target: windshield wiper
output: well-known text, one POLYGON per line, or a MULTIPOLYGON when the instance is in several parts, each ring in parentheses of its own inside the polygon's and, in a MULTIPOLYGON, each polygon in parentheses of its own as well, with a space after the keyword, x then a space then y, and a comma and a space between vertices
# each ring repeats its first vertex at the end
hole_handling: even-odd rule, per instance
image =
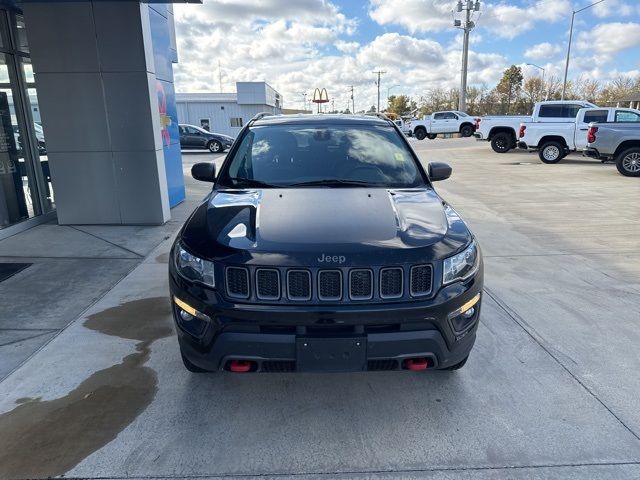
POLYGON ((365 181, 355 180, 329 179, 324 179, 322 180, 316 180, 296 183, 288 185, 290 187, 320 186, 337 187, 346 187, 353 186, 360 187, 365 186, 369 187, 380 186, 384 185, 380 183, 373 183, 365 181))
POLYGON ((281 186, 277 185, 270 184, 259 180, 244 178, 246 177, 227 177, 233 183, 235 187, 246 187, 269 188, 281 188, 281 186))

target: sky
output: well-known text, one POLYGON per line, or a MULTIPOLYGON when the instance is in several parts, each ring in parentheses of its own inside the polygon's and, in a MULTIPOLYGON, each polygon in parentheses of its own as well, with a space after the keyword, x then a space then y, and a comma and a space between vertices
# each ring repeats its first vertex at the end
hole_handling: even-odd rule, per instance
MULTIPOLYGON (((459 87, 462 49, 462 30, 453 27, 453 19, 463 15, 455 12, 456 0, 203 0, 203 4, 176 4, 174 8, 179 62, 174 68, 177 92, 220 92, 219 74, 222 73, 222 92, 235 92, 235 81, 266 81, 284 96, 284 107, 302 109, 305 92, 309 101, 316 87, 326 88, 337 110, 350 106, 350 86, 353 84, 356 110, 368 109, 378 99, 374 71, 385 70, 381 83, 381 108, 385 107, 387 94, 406 94, 417 100, 431 89, 459 87)), ((563 77, 571 13, 596 0, 493 0, 480 2, 480 12, 473 13, 476 26, 471 33, 468 84, 494 87, 504 69, 513 64, 522 66, 525 77, 541 75, 541 70, 526 64, 532 63, 544 68, 546 76, 563 77)), ((600 4, 576 14, 569 77, 583 76, 604 81, 621 76, 640 75, 640 0, 605 0, 600 4)))

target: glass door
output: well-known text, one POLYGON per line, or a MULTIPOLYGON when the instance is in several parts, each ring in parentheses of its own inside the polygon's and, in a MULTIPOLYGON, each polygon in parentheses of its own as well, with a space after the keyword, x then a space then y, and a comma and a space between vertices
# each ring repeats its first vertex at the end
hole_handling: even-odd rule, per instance
POLYGON ((36 120, 40 120, 34 77, 31 67, 25 27, 21 15, 0 8, 0 230, 36 216, 49 212, 55 208, 42 126, 36 120))
POLYGON ((25 220, 41 213, 40 205, 33 168, 28 163, 23 132, 25 131, 20 112, 16 110, 15 100, 17 96, 15 91, 14 66, 10 55, 0 53, 0 228, 25 220))

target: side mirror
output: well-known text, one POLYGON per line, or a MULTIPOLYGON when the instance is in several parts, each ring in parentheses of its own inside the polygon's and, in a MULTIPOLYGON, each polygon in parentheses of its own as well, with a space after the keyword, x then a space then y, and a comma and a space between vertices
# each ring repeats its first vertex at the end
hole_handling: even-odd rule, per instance
POLYGON ((214 182, 215 180, 216 169, 214 163, 204 162, 202 163, 197 163, 192 166, 191 171, 192 177, 197 180, 208 182, 214 182))
POLYGON ((447 163, 439 162, 430 162, 428 165, 428 176, 432 182, 439 181, 447 179, 451 176, 452 169, 447 163))

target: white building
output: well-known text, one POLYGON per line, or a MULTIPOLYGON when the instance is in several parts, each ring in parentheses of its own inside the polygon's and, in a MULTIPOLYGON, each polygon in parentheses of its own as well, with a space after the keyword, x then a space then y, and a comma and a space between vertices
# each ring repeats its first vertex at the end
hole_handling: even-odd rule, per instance
POLYGON ((176 93, 176 99, 177 113, 180 124, 189 124, 203 127, 213 132, 229 135, 235 137, 247 122, 259 112, 272 112, 279 115, 282 111, 283 97, 266 82, 236 82, 237 93, 176 93))

